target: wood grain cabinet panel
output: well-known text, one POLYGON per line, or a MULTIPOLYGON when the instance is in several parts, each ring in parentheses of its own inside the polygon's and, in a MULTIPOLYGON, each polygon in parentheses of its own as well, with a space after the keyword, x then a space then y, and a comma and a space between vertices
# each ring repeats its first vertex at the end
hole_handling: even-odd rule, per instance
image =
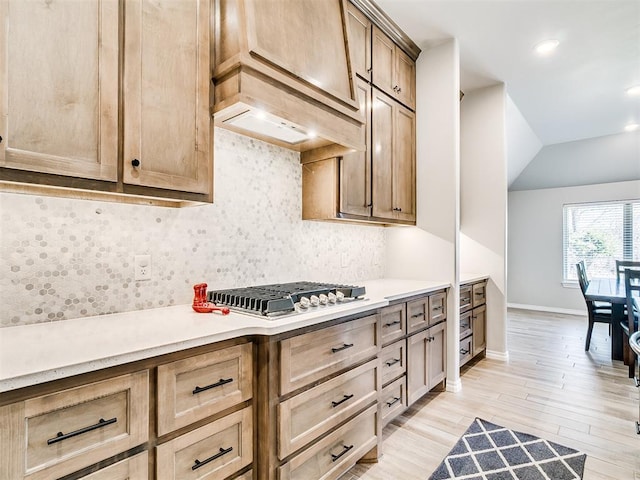
POLYGON ((356 74, 369 82, 371 78, 371 59, 372 23, 356 7, 349 3, 348 6, 348 21, 349 43, 351 55, 351 62, 356 74))
POLYGON ((409 406, 446 378, 446 322, 442 322, 407 338, 407 393, 409 406))
POLYGON ((406 377, 403 376, 382 389, 380 395, 380 417, 383 427, 405 410, 407 405, 406 377))
POLYGON ((465 286, 460 286, 460 302, 459 304, 460 312, 464 312, 472 307, 472 287, 469 285, 465 286))
POLYGON ((382 346, 387 345, 404 336, 407 331, 406 308, 405 303, 382 308, 380 312, 380 326, 382 342, 382 346))
POLYGON ((200 479, 214 480, 226 478, 235 472, 250 464, 253 458, 253 416, 251 407, 248 407, 230 414, 217 420, 156 447, 156 480, 193 480, 200 479))
POLYGON ((124 78, 125 91, 124 108, 124 148, 123 169, 124 183, 197 193, 208 193, 212 190, 211 151, 211 123, 209 114, 210 56, 210 0, 192 0, 162 3, 160 8, 155 0, 133 0, 125 3, 125 55, 124 78))
POLYGON ((475 356, 483 352, 486 348, 486 305, 483 305, 473 309, 472 322, 473 337, 472 346, 472 354, 475 356))
POLYGON ((117 178, 118 118, 118 2, 114 0, 88 0, 80 2, 55 2, 55 8, 50 8, 50 2, 27 2, 23 0, 0 1, 0 35, 2 46, 0 52, 0 166, 14 169, 115 182, 117 178))
POLYGON ((412 301, 407 303, 407 313, 408 333, 414 333, 428 326, 430 320, 429 301, 429 297, 427 297, 412 301))
POLYGON ((372 36, 372 83, 388 95, 410 108, 415 110, 415 62, 378 27, 374 26, 372 36))
POLYGON ((147 451, 121 461, 91 474, 81 477, 81 480, 148 480, 149 476, 148 471, 148 465, 149 461, 147 451))
POLYGON ((319 436, 329 431, 368 405, 377 400, 378 391, 377 368, 377 361, 373 360, 334 378, 283 402, 278 406, 279 428, 279 457, 283 459, 319 436))
POLYGON ((157 406, 158 422, 158 434, 162 435, 205 418, 251 398, 253 389, 252 383, 253 367, 252 344, 243 344, 158 366, 157 406))
POLYGON ((380 335, 378 327, 378 315, 372 315, 360 319, 311 332, 280 341, 280 361, 281 365, 280 384, 280 393, 285 394, 331 374, 336 373, 343 368, 376 355, 380 348, 380 335))
POLYGON ((472 285, 473 297, 472 302, 473 308, 475 308, 486 303, 486 288, 487 282, 479 282, 472 285))
POLYGON ((61 477, 144 443, 148 438, 149 398, 149 373, 145 370, 26 400, 0 409, 0 415, 5 423, 0 436, 3 452, 12 452, 10 457, 5 457, 0 472, 2 478, 39 480, 61 477))
POLYGON ((309 448, 293 458, 279 468, 279 480, 333 480, 338 478, 343 474, 360 458, 377 444, 376 427, 378 406, 373 405, 345 424, 309 448))
POLYGON ((429 296, 429 325, 433 325, 437 323, 446 319, 446 293, 442 292, 440 293, 436 293, 429 296))
POLYGON ((383 348, 379 356, 379 360, 381 376, 381 382, 383 386, 402 375, 406 373, 407 364, 406 363, 406 340, 400 340, 383 348))

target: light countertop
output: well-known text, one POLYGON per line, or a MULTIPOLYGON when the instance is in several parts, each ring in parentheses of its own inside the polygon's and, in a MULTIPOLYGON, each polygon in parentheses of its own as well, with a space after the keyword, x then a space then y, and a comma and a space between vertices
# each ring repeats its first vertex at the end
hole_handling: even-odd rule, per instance
POLYGON ((461 273, 460 276, 460 285, 464 285, 477 282, 488 279, 490 275, 475 273, 461 273))
POLYGON ((309 312, 276 319, 268 319, 234 313, 224 316, 215 313, 203 314, 194 312, 190 305, 183 305, 6 328, 0 328, 0 392, 11 390, 131 362, 246 335, 273 335, 324 322, 348 315, 361 313, 388 305, 390 301, 430 292, 449 287, 449 283, 429 281, 382 279, 358 283, 366 287, 366 299, 328 307, 320 307, 309 312))

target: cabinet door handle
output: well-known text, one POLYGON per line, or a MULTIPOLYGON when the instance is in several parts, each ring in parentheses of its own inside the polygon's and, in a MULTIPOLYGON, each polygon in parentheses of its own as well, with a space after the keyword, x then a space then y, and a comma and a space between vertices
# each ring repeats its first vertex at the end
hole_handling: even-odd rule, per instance
POLYGON ((221 447, 219 450, 219 452, 208 458, 202 461, 195 459, 194 463, 191 467, 192 471, 197 469, 217 459, 224 455, 233 451, 233 446, 226 449, 221 447))
POLYGON ((200 393, 204 391, 218 387, 229 383, 233 382, 233 378, 230 378, 226 379, 221 379, 217 382, 207 386, 203 387, 196 386, 192 392, 193 395, 200 393))
POLYGON ((460 354, 465 355, 469 353, 469 350, 467 350, 463 348, 461 349, 460 350, 460 354))
POLYGON ((424 317, 424 312, 420 312, 422 313, 413 314, 412 313, 411 318, 417 318, 424 317))
POLYGON ((382 326, 387 327, 388 327, 399 324, 402 322, 399 320, 397 320, 392 322, 386 323, 382 326))
POLYGON ((335 347, 331 349, 332 351, 332 353, 335 353, 345 350, 354 346, 354 344, 348 344, 344 343, 342 347, 335 347))
POLYGON ((398 363, 402 360, 400 359, 395 359, 395 358, 391 360, 384 363, 389 367, 390 367, 397 363, 398 363))
POLYGON ((640 377, 634 377, 635 385, 636 387, 640 388, 640 377))
POLYGON ((402 208, 395 207, 394 209, 393 207, 393 211, 401 212, 402 210, 402 208))
POLYGON ((443 307, 441 306, 435 306, 431 309, 434 311, 441 311, 443 307))
POLYGON ((140 160, 138 159, 134 159, 131 161, 131 165, 135 168, 138 168, 141 164, 140 160))
POLYGON ((3 138, 4 137, 0 136, 0 143, 2 143, 3 138))
POLYGON ((394 405, 396 403, 402 399, 399 397, 394 397, 391 401, 387 401, 386 403, 388 407, 390 407, 394 405))
POLYGON ((345 402, 354 397, 354 394, 349 394, 351 395, 344 395, 342 399, 336 402, 337 401, 333 401, 331 402, 332 408, 334 408, 345 402))
POLYGON ((331 454, 332 462, 334 462, 336 461, 344 455, 354 447, 354 445, 350 445, 350 446, 343 445, 343 450, 338 454, 331 454))
POLYGON ((429 341, 434 341, 435 339, 435 337, 431 336, 430 338, 429 336, 429 341))
POLYGON ((47 440, 47 445, 49 445, 89 432, 106 426, 117 422, 117 416, 108 420, 104 420, 103 418, 100 418, 97 424, 82 428, 78 430, 65 434, 58 432, 55 437, 47 440))
POLYGON ((398 93, 401 93, 402 89, 401 87, 398 87, 397 90, 398 93))

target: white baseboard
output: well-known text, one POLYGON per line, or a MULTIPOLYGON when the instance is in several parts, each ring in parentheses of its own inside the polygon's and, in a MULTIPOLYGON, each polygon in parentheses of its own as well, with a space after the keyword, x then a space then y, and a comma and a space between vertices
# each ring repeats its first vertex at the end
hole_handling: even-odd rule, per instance
POLYGON ((508 308, 512 308, 545 312, 554 313, 583 316, 586 316, 587 314, 586 310, 581 310, 567 309, 556 307, 551 307, 535 305, 508 303, 507 306, 508 308))
POLYGON ((486 358, 499 361, 508 362, 509 360, 509 352, 507 351, 503 352, 499 351, 486 350, 486 358))
POLYGON ((446 385, 446 391, 454 393, 458 392, 462 390, 462 383, 459 377, 456 381, 451 381, 447 378, 446 385))

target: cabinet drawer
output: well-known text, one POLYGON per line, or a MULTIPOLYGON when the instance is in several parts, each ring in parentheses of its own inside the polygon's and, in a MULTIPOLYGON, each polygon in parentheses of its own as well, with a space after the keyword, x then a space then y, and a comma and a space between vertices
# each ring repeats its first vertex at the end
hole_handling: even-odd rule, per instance
POLYGON ((158 366, 157 408, 158 414, 158 435, 162 435, 212 415, 252 397, 252 344, 243 344, 158 366))
POLYGON ((373 360, 369 362, 291 398, 283 402, 278 407, 279 429, 279 457, 283 459, 319 436, 333 428, 377 399, 377 361, 373 360))
POLYGON ((427 296, 425 298, 413 301, 407 303, 407 313, 408 333, 413 333, 418 331, 423 328, 427 327, 429 324, 429 300, 427 296))
POLYGON ((354 465, 357 461, 377 444, 376 429, 377 406, 374 405, 311 447, 293 458, 279 468, 279 480, 331 480, 336 479, 354 465))
POLYGON ((251 463, 253 455, 252 430, 252 410, 250 406, 238 411, 156 447, 156 479, 161 480, 223 479, 251 463))
POLYGON ((472 287, 473 289, 473 296, 472 305, 475 309, 477 306, 485 304, 486 300, 486 287, 487 283, 485 282, 475 283, 472 287))
POLYGON ((21 418, 16 418, 20 426, 13 438, 20 456, 20 473, 29 479, 44 479, 57 478, 80 469, 144 443, 148 439, 149 397, 149 372, 145 370, 27 400, 13 411, 21 418))
POLYGON ((381 378, 382 386, 402 375, 406 372, 406 340, 401 340, 382 349, 379 359, 380 370, 382 379, 381 378))
POLYGON ((460 341, 459 356, 460 354, 460 367, 466 363, 471 359, 473 355, 472 346, 472 335, 460 341))
POLYGON ((378 315, 373 315, 349 322, 337 325, 280 341, 280 356, 281 364, 280 387, 281 394, 285 394, 359 361, 375 355, 379 350, 378 315))
POLYGON ((446 319, 446 292, 441 292, 429 296, 429 325, 432 325, 438 322, 442 321, 446 319))
POLYGON ((148 455, 146 451, 135 456, 119 462, 81 478, 81 480, 148 480, 148 455))
POLYGON ((405 303, 382 308, 380 315, 381 325, 381 337, 382 345, 386 345, 402 337, 406 334, 406 314, 405 303))
POLYGON ((472 308, 472 287, 469 285, 465 286, 461 286, 460 291, 460 295, 459 304, 460 312, 463 312, 472 308))
POLYGON ((472 344, 473 346, 473 350, 472 355, 474 356, 486 349, 486 304, 473 309, 472 318, 473 340, 472 344))
POLYGON ((405 409, 407 405, 406 384, 406 377, 404 376, 383 388, 380 395, 380 416, 383 428, 385 426, 405 409))
POLYGON ((461 339, 465 338, 470 335, 471 335, 472 331, 472 311, 470 310, 460 314, 460 337, 461 339))

